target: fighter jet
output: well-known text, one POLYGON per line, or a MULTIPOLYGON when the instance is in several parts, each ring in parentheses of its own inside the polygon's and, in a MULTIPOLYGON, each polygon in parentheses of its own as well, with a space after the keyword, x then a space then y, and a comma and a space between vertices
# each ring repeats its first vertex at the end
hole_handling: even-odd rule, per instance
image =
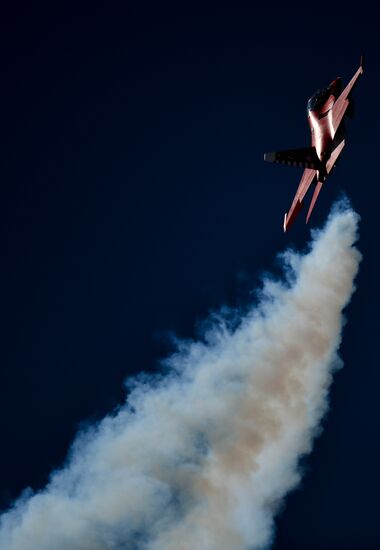
POLYGON ((264 161, 302 167, 304 171, 298 188, 289 212, 285 214, 283 227, 285 232, 289 229, 303 206, 304 197, 313 183, 315 185, 306 220, 307 224, 322 187, 327 178, 332 171, 345 145, 345 116, 353 117, 353 101, 351 94, 359 78, 363 73, 363 57, 362 55, 359 68, 342 92, 342 79, 339 77, 332 81, 328 87, 317 90, 307 103, 308 120, 311 132, 311 147, 277 152, 264 153, 264 161))

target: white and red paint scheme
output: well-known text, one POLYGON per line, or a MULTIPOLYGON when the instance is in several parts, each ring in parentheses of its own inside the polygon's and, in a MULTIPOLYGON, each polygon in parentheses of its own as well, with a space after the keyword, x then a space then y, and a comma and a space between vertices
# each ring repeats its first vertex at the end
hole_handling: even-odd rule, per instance
POLYGON ((308 120, 311 132, 311 148, 297 149, 264 154, 265 161, 304 167, 304 172, 289 212, 284 215, 284 231, 287 231, 297 216, 302 207, 305 196, 312 183, 316 184, 307 215, 306 224, 309 219, 320 191, 326 179, 333 169, 345 145, 345 131, 344 118, 353 114, 353 105, 351 93, 359 77, 363 72, 363 56, 360 65, 353 77, 342 92, 342 81, 340 77, 333 80, 329 86, 323 89, 317 90, 309 100, 307 106, 308 120))

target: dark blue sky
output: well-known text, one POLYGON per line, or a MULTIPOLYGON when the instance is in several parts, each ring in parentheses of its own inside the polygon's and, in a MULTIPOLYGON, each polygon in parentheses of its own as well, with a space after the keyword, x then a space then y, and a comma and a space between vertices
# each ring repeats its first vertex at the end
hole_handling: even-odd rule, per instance
POLYGON ((380 307, 378 284, 379 198, 377 168, 379 153, 378 123, 380 75, 377 67, 380 54, 376 12, 350 10, 346 15, 311 3, 299 9, 271 5, 266 9, 217 8, 199 11, 125 8, 124 13, 92 8, 85 14, 46 10, 9 13, 0 20, 1 85, 0 306, 1 337, 0 406, 2 445, 0 464, 0 504, 3 509, 28 485, 35 489, 44 485, 52 469, 61 465, 79 425, 102 417, 124 399, 123 381, 128 375, 157 368, 157 361, 170 351, 168 333, 190 338, 210 310, 224 306, 245 306, 263 271, 273 268, 275 255, 286 246, 304 247, 310 235, 302 214, 288 235, 282 233, 283 216, 292 201, 302 170, 264 164, 263 151, 310 145, 305 106, 309 95, 339 75, 347 82, 357 68, 362 50, 366 55, 365 73, 356 90, 356 117, 349 125, 348 143, 339 167, 321 194, 310 226, 323 224, 331 204, 344 190, 362 218, 359 248, 364 256, 341 347, 345 368, 337 374, 331 394, 331 408, 313 452, 304 462, 305 476, 301 487, 289 496, 279 518, 275 549, 370 549, 380 547, 378 512, 380 450, 378 400, 378 314, 380 307))

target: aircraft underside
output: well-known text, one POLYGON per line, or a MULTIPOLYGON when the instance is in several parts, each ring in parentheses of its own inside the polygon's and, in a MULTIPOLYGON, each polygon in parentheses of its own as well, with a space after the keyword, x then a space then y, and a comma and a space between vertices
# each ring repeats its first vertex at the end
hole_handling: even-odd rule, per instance
POLYGON ((345 144, 346 133, 345 122, 345 116, 353 116, 353 106, 351 93, 359 77, 363 72, 363 57, 361 63, 352 79, 343 91, 340 77, 334 80, 328 87, 317 91, 308 101, 308 119, 312 136, 312 147, 274 152, 264 154, 264 160, 274 163, 297 166, 305 169, 289 212, 284 215, 284 231, 288 230, 300 211, 304 203, 304 198, 313 182, 315 187, 307 215, 306 222, 308 222, 323 184, 334 169, 345 144))

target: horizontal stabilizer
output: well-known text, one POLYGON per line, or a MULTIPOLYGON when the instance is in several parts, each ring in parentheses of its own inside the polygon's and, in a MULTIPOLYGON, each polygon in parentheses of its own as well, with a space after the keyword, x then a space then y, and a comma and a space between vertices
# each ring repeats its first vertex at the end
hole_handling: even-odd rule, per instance
POLYGON ((320 163, 314 147, 307 148, 297 149, 283 151, 264 153, 264 160, 268 162, 313 169, 318 170, 320 163))
POLYGON ((309 208, 306 220, 306 223, 308 223, 310 217, 321 189, 323 185, 323 183, 322 181, 318 181, 314 191, 313 195, 309 208))
POLYGON ((285 232, 290 228, 302 207, 304 198, 308 190, 312 184, 315 179, 316 171, 311 169, 305 169, 300 182, 289 212, 285 214, 283 227, 285 232))
POLYGON ((283 228, 284 232, 286 232, 289 230, 297 216, 303 206, 303 202, 297 200, 293 205, 292 209, 289 213, 285 213, 284 217, 283 228))

